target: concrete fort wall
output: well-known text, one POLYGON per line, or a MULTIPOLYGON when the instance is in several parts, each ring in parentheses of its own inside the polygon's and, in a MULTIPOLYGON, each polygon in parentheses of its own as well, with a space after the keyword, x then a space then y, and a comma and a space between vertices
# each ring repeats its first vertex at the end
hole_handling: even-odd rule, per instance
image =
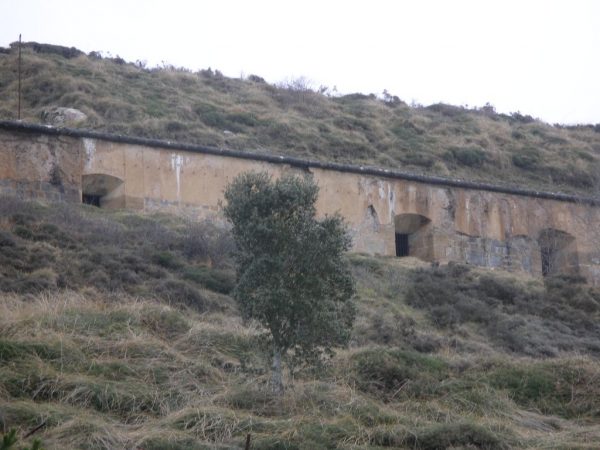
POLYGON ((595 200, 559 194, 544 193, 366 168, 205 148, 173 143, 104 135, 91 132, 0 122, 0 193, 29 198, 93 203, 101 207, 146 210, 166 210, 200 219, 210 217, 221 220, 220 207, 226 185, 243 171, 266 171, 276 177, 286 173, 312 176, 320 188, 317 210, 320 215, 339 213, 348 221, 355 251, 381 255, 414 256, 427 261, 443 263, 454 261, 539 275, 566 273, 584 275, 591 284, 600 284, 600 208, 595 200))

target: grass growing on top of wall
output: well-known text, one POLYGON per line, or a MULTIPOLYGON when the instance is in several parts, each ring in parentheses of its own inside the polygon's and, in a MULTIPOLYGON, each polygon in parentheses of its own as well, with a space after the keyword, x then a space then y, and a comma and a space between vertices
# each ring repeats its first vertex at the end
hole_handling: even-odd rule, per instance
MULTIPOLYGON (((411 106, 390 95, 330 95, 325 88, 317 92, 306 80, 298 79, 272 86, 254 74, 244 79, 230 78, 210 69, 196 72, 170 66, 148 69, 142 64, 127 63, 119 58, 100 58, 98 53, 85 54, 56 46, 37 45, 23 48, 23 116, 26 121, 39 122, 44 109, 50 106, 75 107, 86 113, 89 119, 78 126, 136 136, 167 139, 206 145, 290 155, 307 158, 380 166, 441 175, 535 187, 540 189, 597 194, 600 153, 600 125, 565 127, 549 125, 519 113, 508 115, 495 113, 491 107, 472 109, 442 104, 427 106, 411 106)), ((0 119, 14 119, 17 101, 16 50, 0 53, 0 119)))
POLYGON ((253 448, 322 449, 593 448, 600 439, 598 376, 600 369, 596 356, 600 340, 595 327, 598 292, 571 279, 561 277, 548 282, 459 266, 433 268, 412 258, 376 258, 358 254, 348 255, 357 284, 358 317, 350 346, 317 366, 297 367, 283 398, 272 397, 267 385, 270 359, 263 349, 260 329, 253 323, 243 323, 228 293, 232 283, 230 237, 208 224, 195 225, 175 216, 109 212, 86 206, 49 205, 0 197, 0 430, 18 429, 21 436, 41 423, 46 423, 36 434, 48 449, 74 448, 89 449, 129 448, 162 449, 241 448, 250 432, 253 448), (490 322, 503 323, 523 319, 517 326, 495 329, 490 322))

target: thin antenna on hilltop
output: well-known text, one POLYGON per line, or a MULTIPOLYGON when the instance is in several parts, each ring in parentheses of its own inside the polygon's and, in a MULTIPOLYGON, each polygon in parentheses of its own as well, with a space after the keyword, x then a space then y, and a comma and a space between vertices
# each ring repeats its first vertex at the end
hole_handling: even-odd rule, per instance
POLYGON ((19 34, 18 58, 18 120, 21 120, 21 34, 19 34))

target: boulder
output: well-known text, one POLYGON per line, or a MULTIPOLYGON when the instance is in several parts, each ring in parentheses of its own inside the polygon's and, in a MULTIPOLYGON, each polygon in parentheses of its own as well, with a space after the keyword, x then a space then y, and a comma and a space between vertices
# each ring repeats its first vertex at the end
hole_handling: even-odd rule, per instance
POLYGON ((41 113, 41 119, 43 123, 59 127, 79 124, 87 119, 87 115, 81 111, 73 108, 59 107, 51 107, 44 109, 41 113))

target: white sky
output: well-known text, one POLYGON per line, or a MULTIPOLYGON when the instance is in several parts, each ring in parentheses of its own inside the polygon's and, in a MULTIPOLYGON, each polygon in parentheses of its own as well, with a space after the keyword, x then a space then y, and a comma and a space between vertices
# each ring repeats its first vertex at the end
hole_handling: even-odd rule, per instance
POLYGON ((500 112, 520 111, 553 123, 600 123, 600 1, 588 0, 472 0, 353 1, 219 0, 205 1, 163 0, 0 0, 0 46, 7 46, 23 33, 23 40, 74 46, 84 51, 99 50, 120 56, 129 61, 146 60, 150 66, 163 62, 195 70, 210 67, 230 76, 258 74, 270 82, 304 76, 316 85, 336 86, 340 93, 358 92, 379 94, 385 89, 405 101, 426 104, 442 102, 458 105, 480 106, 489 101, 500 112))

